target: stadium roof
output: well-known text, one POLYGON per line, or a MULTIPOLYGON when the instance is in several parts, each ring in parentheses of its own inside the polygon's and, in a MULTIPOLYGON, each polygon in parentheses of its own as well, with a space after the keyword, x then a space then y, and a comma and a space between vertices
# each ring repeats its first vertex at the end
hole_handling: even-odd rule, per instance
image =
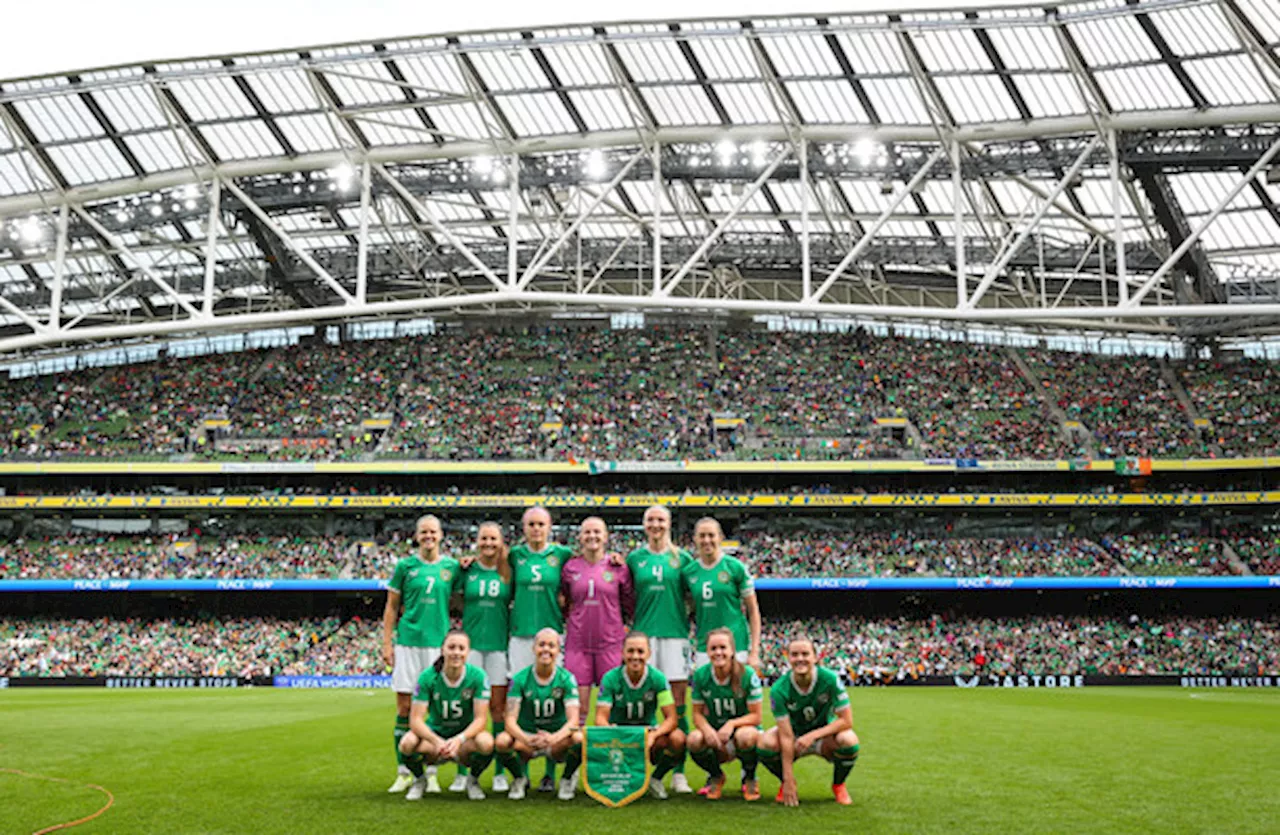
POLYGON ((1269 181, 1280 146, 1280 12, 1270 0, 1104 0, 983 10, 600 24, 448 35, 124 66, 0 83, 0 351, 128 336, 421 312, 554 308, 691 309, 1095 324, 1188 334, 1273 330, 1280 307, 1280 189, 1269 181))

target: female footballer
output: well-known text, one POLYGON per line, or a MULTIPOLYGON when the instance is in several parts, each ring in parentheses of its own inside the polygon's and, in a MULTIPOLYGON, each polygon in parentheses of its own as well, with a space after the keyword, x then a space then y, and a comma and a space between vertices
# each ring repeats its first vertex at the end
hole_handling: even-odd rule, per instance
POLYGON ((485 729, 488 723, 489 683, 482 669, 466 662, 471 647, 466 632, 451 629, 445 637, 441 657, 421 674, 413 699, 408 731, 400 741, 399 749, 415 778, 406 795, 407 800, 419 800, 427 786, 422 761, 433 764, 451 760, 466 764, 471 770, 465 789, 470 800, 483 800, 485 796, 475 775, 481 774, 493 755, 494 739, 485 729))
POLYGON ((514 776, 508 797, 513 800, 524 800, 528 784, 527 762, 534 757, 544 755, 553 761, 565 763, 565 770, 559 786, 558 798, 571 801, 575 793, 575 774, 582 757, 582 735, 579 730, 580 708, 577 682, 570 671, 557 665, 560 652, 560 635, 550 628, 543 628, 535 637, 536 663, 515 673, 506 707, 504 730, 498 735, 496 743, 498 755, 514 776))
POLYGON ((777 725, 765 732, 759 740, 760 759, 782 782, 775 801, 791 806, 799 806, 796 780, 793 769, 795 760, 808 755, 817 755, 833 763, 833 793, 838 804, 849 806, 852 802, 844 782, 859 756, 859 740, 852 727, 852 712, 847 693, 834 672, 817 665, 815 646, 809 638, 793 638, 788 646, 790 670, 776 681, 771 688, 771 705, 777 725))
MULTIPOLYGON (((507 653, 509 637, 509 612, 512 596, 512 573, 509 560, 509 552, 500 526, 492 521, 479 525, 476 542, 476 559, 464 571, 464 602, 462 626, 472 642, 468 663, 483 669, 490 682, 490 710, 495 735, 504 725, 507 688, 509 676, 507 653)), ((506 792, 509 787, 500 759, 495 765, 493 791, 506 792)))
POLYGON ((630 571, 625 565, 618 565, 605 557, 609 531, 600 517, 589 517, 582 522, 579 531, 579 553, 564 564, 560 589, 567 605, 564 665, 578 681, 580 703, 589 705, 591 686, 600 684, 604 674, 622 663, 622 645, 626 632, 624 621, 630 619, 635 604, 630 571))
MULTIPOLYGON (((396 718, 394 734, 399 772, 388 792, 395 793, 405 791, 414 782, 401 752, 400 743, 410 727, 411 698, 420 676, 440 657, 441 647, 449 627, 449 604, 452 596, 459 588, 461 573, 458 561, 440 553, 443 532, 440 520, 431 514, 417 519, 414 538, 419 552, 397 561, 388 589, 383 618, 383 659, 392 669, 392 688, 396 695, 396 718)), ((434 767, 428 776, 426 791, 439 792, 434 767)))
POLYGON ((685 736, 679 729, 673 698, 666 679, 662 672, 649 664, 651 653, 649 638, 644 633, 632 632, 626 637, 623 647, 623 665, 606 673, 597 695, 595 724, 601 726, 617 725, 654 727, 657 710, 662 711, 663 719, 651 733, 650 755, 655 767, 649 785, 649 792, 659 799, 666 799, 668 795, 661 782, 663 776, 684 758, 685 736))
MULTIPOLYGON (((636 599, 634 629, 651 637, 653 648, 653 665, 661 671, 671 686, 680 731, 687 734, 689 727, 685 713, 686 688, 689 670, 689 620, 685 603, 682 570, 693 561, 688 552, 677 548, 671 539, 671 513, 664 507, 656 504, 645 511, 642 521, 648 542, 627 556, 626 563, 634 583, 636 599)), ((672 778, 672 791, 689 794, 692 790, 683 774, 683 754, 672 778)))
POLYGON ((711 801, 720 799, 726 778, 721 765, 738 756, 743 762, 742 794, 746 801, 758 800, 760 796, 755 776, 756 748, 762 717, 763 689, 755 669, 746 666, 736 657, 736 647, 733 630, 720 626, 709 632, 706 639, 706 648, 710 661, 694 670, 691 681, 693 719, 695 727, 688 736, 687 744, 690 755, 709 775, 707 787, 702 793, 711 801))
POLYGON ((682 581, 692 600, 696 626, 694 668, 708 664, 706 641, 711 630, 723 627, 732 630, 738 651, 737 660, 753 668, 760 667, 759 653, 761 630, 761 615, 750 572, 739 559, 722 554, 723 531, 717 520, 706 516, 695 523, 694 536, 696 558, 685 565, 682 571, 682 581))

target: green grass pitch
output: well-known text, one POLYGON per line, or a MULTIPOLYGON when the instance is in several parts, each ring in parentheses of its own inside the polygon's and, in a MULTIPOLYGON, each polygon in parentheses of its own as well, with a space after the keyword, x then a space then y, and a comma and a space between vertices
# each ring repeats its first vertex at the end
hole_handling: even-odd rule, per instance
MULTIPOLYGON (((52 783, 0 771, 0 833, 26 833, 93 813, 103 799, 82 784, 99 783, 114 793, 117 802, 103 817, 71 830, 76 833, 488 832, 565 833, 602 830, 623 833, 807 832, 858 833, 950 832, 1013 833, 1060 832, 1280 832, 1280 691, 1141 688, 1055 690, 889 688, 852 690, 856 727, 862 738, 861 760, 849 780, 855 806, 838 808, 829 795, 830 767, 810 757, 799 764, 801 808, 788 811, 771 802, 778 783, 761 767, 762 801, 746 805, 737 794, 737 767, 732 767, 726 798, 714 804, 690 795, 662 802, 644 798, 621 810, 607 810, 581 794, 570 804, 534 792, 521 804, 496 795, 482 803, 446 793, 413 804, 383 792, 393 776, 391 695, 384 691, 137 691, 52 689, 0 691, 0 767, 65 778, 72 783, 52 783)), ((702 772, 690 762, 689 779, 701 786, 702 772)), ((445 765, 441 777, 446 783, 454 769, 445 765)))

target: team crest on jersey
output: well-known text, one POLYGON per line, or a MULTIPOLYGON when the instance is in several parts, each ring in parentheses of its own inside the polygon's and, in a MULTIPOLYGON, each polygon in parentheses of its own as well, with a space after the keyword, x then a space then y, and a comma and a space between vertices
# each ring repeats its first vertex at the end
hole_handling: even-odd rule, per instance
POLYGON ((557 699, 561 699, 565 696, 565 692, 563 688, 554 688, 552 691, 553 698, 557 699))
POLYGON ((613 576, 612 572, 607 571, 603 573, 602 578, 603 582, 607 583, 611 583, 613 580, 613 576))
POLYGON ((669 566, 674 569, 679 568, 680 566, 680 561, 678 556, 672 555, 669 560, 669 566))
POLYGON ((440 572, 440 578, 442 582, 447 582, 451 580, 452 576, 451 570, 447 569, 442 569, 440 572))
POLYGON ((546 558, 547 565, 553 568, 559 566, 559 559, 555 555, 551 555, 546 558))
POLYGON ((655 694, 651 691, 645 693, 643 698, 646 702, 655 700, 655 694))
POLYGON ((817 696, 817 701, 822 704, 829 702, 829 694, 824 693, 817 696))
POLYGON ((474 694, 474 690, 470 688, 466 688, 461 693, 461 698, 464 700, 473 698, 474 694))
POLYGON ((728 583, 730 578, 727 572, 722 571, 718 573, 717 578, 718 582, 722 583, 728 583))

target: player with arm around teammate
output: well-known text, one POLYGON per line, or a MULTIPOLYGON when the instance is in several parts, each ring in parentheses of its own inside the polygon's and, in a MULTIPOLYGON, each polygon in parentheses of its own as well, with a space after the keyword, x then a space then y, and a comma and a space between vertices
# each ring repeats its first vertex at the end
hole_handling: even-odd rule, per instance
MULTIPOLYGON (((478 527, 475 559, 465 568, 463 587, 463 628, 472 642, 468 663, 483 669, 490 682, 490 713, 495 734, 501 731, 505 720, 507 686, 510 672, 508 668, 509 614, 512 596, 512 573, 509 560, 509 552, 499 525, 493 522, 484 522, 478 527)), ((506 792, 509 787, 499 759, 493 779, 493 791, 506 792)))
POLYGON ((552 628, 544 628, 535 637, 536 664, 517 672, 513 678, 506 709, 504 730, 499 734, 496 743, 498 756, 514 777, 508 797, 513 800, 524 800, 528 785, 527 762, 537 756, 549 756, 554 762, 565 762, 565 771, 560 782, 558 795, 561 800, 572 800, 576 789, 575 773, 581 762, 582 740, 577 682, 571 672, 557 664, 560 651, 560 636, 552 628))
MULTIPOLYGON (((685 705, 689 667, 689 636, 690 624, 684 596, 683 569, 693 561, 689 552, 676 547, 671 538, 671 515, 668 509, 655 504, 646 510, 642 518, 647 544, 631 552, 626 558, 636 596, 633 630, 648 635, 652 643, 653 664, 669 682, 674 700, 679 730, 686 735, 689 730, 685 705)), ((683 772, 683 753, 671 781, 672 791, 689 794, 692 790, 683 772)))
POLYGON ((651 728, 650 756, 655 766, 649 785, 649 792, 659 799, 666 799, 668 795, 661 782, 662 777, 684 758, 685 736, 679 729, 673 698, 665 675, 649 663, 651 652, 649 637, 642 633, 633 632, 626 637, 623 646, 623 664, 605 674, 597 696, 595 724, 599 726, 643 726, 651 728), (662 722, 655 722, 659 711, 662 716, 662 722))
MULTIPOLYGON (((392 688, 395 693, 397 714, 394 734, 399 772, 388 792, 398 793, 410 788, 414 779, 400 749, 400 744, 409 727, 411 701, 420 676, 440 658, 441 647, 449 627, 449 601, 459 586, 461 575, 459 562, 440 553, 443 531, 440 520, 432 515, 423 515, 415 524, 414 540, 417 546, 417 554, 399 559, 389 582, 383 618, 383 659, 392 669, 392 688)), ((426 791, 439 792, 433 767, 427 775, 426 791)))
POLYGON ((579 553, 564 564, 562 575, 562 595, 566 603, 564 665, 578 681, 580 704, 589 704, 591 686, 600 686, 605 672, 622 664, 622 642, 627 634, 624 620, 629 619, 633 605, 632 581, 628 568, 606 558, 609 532, 603 519, 592 516, 582 521, 579 532, 579 553))
POLYGON ((777 725, 762 735, 759 744, 761 761, 782 781, 776 800, 789 806, 799 805, 794 766, 795 760, 808 755, 817 755, 833 763, 833 792, 838 803, 845 806, 852 803, 844 782, 859 756, 859 740, 852 727, 852 712, 847 693, 834 672, 818 665, 815 646, 809 638, 797 637, 788 644, 789 669, 771 687, 771 704, 777 725))
POLYGON ((423 762, 434 764, 451 760, 468 766, 472 772, 466 779, 466 792, 470 800, 482 800, 486 797, 479 785, 477 775, 483 772, 493 755, 494 739, 485 729, 488 723, 489 684, 483 669, 467 663, 470 642, 465 632, 452 629, 445 638, 441 658, 421 674, 413 700, 408 731, 400 741, 400 750, 415 778, 406 795, 407 800, 419 800, 425 789, 423 762))
POLYGON ((687 737, 689 756, 710 775, 704 795, 710 800, 719 800, 726 779, 721 765, 737 757, 743 762, 742 795, 748 801, 758 800, 760 796, 754 773, 756 750, 762 719, 763 695, 762 683, 754 668, 746 666, 736 657, 733 631, 719 626, 707 635, 706 646, 710 662, 695 669, 690 682, 694 728, 687 737))

